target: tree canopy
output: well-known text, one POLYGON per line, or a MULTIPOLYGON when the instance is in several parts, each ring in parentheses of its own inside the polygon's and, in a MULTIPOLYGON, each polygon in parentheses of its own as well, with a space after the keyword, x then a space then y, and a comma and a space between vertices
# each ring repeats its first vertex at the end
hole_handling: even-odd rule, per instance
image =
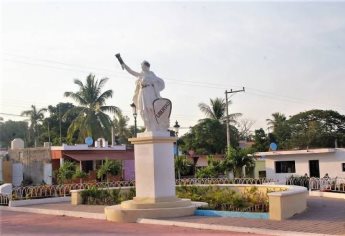
POLYGON ((11 141, 15 138, 22 138, 27 145, 28 139, 28 133, 29 131, 28 126, 28 122, 24 121, 15 121, 9 120, 4 122, 0 122, 0 147, 5 148, 10 146, 11 141))
POLYGON ((335 143, 342 147, 345 147, 345 116, 338 113, 338 112, 330 110, 321 110, 315 109, 313 110, 305 111, 292 116, 288 119, 282 113, 272 113, 273 119, 266 120, 273 130, 272 134, 274 141, 278 143, 278 149, 289 149, 296 148, 301 149, 310 148, 335 147, 335 143))
POLYGON ((43 120, 44 116, 44 113, 48 110, 45 108, 37 109, 35 105, 31 105, 31 110, 27 110, 22 112, 21 115, 29 117, 30 126, 29 127, 29 136, 28 141, 31 142, 29 143, 34 142, 34 145, 37 146, 38 139, 40 135, 40 126, 39 126, 43 120))
MULTIPOLYGON (((217 154, 225 153, 226 145, 226 128, 225 124, 221 124, 218 120, 208 119, 200 120, 199 123, 191 128, 189 132, 183 136, 179 139, 180 146, 183 152, 187 152, 190 150, 194 150, 198 154, 217 154)), ((231 140, 231 145, 238 146, 238 131, 234 126, 230 126, 231 140)))
POLYGON ((85 85, 80 79, 75 79, 74 82, 80 89, 76 92, 64 92, 65 97, 70 97, 78 103, 78 106, 71 109, 63 116, 65 117, 71 114, 77 114, 76 118, 72 122, 68 129, 67 139, 72 139, 74 135, 77 135, 79 141, 83 141, 87 136, 91 136, 95 138, 103 137, 109 140, 111 136, 111 130, 112 122, 109 116, 104 112, 117 113, 121 110, 118 107, 105 105, 107 99, 111 98, 113 94, 112 90, 101 91, 109 78, 104 78, 97 80, 93 74, 89 74, 86 79, 85 85))

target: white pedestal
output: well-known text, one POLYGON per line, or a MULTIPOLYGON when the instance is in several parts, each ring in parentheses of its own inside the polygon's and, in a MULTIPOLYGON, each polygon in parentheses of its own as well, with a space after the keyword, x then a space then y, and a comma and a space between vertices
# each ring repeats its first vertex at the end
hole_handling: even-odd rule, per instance
POLYGON ((143 200, 147 202, 154 202, 170 198, 175 197, 175 179, 174 166, 173 143, 177 138, 170 137, 168 132, 159 135, 151 134, 156 136, 150 136, 146 133, 138 134, 138 138, 129 140, 134 144, 135 160, 136 199, 137 200, 143 200))
POLYGON ((119 205, 107 207, 105 209, 106 218, 111 221, 126 222, 134 222, 139 218, 155 218, 174 217, 192 215, 196 208, 189 199, 180 199, 176 197, 175 190, 174 156, 173 151, 173 144, 177 139, 174 137, 170 137, 170 132, 148 132, 138 134, 138 137, 129 139, 130 143, 134 144, 135 162, 136 197, 132 200, 123 202, 119 205))

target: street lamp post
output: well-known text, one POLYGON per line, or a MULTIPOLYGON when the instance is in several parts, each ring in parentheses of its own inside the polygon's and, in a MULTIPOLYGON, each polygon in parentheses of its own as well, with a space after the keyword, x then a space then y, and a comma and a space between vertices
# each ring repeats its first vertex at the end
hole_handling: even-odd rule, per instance
POLYGON ((130 104, 131 107, 133 112, 134 122, 134 137, 137 137, 137 114, 136 107, 134 103, 130 104))
POLYGON ((176 158, 178 155, 178 133, 180 126, 178 123, 178 121, 176 121, 174 126, 173 126, 175 133, 176 138, 177 136, 176 143, 176 158))

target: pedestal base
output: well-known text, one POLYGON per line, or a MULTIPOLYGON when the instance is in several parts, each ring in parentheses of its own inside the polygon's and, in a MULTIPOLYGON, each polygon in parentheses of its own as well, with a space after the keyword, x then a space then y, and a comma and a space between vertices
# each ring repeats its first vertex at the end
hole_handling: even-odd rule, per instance
POLYGON ((159 201, 153 202, 145 200, 137 200, 123 201, 120 205, 116 205, 105 207, 105 211, 106 219, 110 221, 121 222, 136 222, 140 218, 154 218, 152 219, 163 218, 177 217, 188 216, 193 215, 196 208, 189 199, 179 199, 177 198, 173 201, 159 201))

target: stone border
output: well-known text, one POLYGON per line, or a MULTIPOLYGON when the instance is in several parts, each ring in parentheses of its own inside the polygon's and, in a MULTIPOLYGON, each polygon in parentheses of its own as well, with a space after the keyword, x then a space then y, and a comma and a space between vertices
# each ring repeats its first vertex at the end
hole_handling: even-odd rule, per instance
MULTIPOLYGON (((307 201, 308 191, 305 187, 290 185, 283 185, 261 184, 257 185, 253 184, 216 184, 214 185, 183 185, 186 186, 197 186, 201 187, 212 186, 235 188, 240 192, 243 187, 243 190, 247 188, 256 187, 260 190, 261 189, 273 189, 284 190, 282 191, 272 192, 267 194, 269 198, 269 220, 280 220, 287 219, 291 217, 296 214, 301 213, 307 208, 307 201)), ((77 205, 82 203, 80 192, 85 190, 71 190, 71 205, 77 205)), ((111 188, 104 188, 107 189, 116 189, 127 190, 134 187, 115 187, 111 188)))
MULTIPOLYGON (((301 213, 307 208, 307 200, 308 192, 307 188, 299 186, 289 185, 283 185, 261 184, 257 185, 253 184, 217 184, 212 186, 226 187, 233 188, 240 192, 245 190, 246 188, 257 187, 259 191, 263 189, 273 189, 284 190, 280 191, 272 192, 267 194, 269 198, 269 220, 281 220, 290 218, 296 214, 301 213)), ((192 185, 195 186, 208 186, 206 185, 192 185)))
POLYGON ((20 200, 14 200, 16 201, 10 200, 9 203, 9 207, 17 207, 31 205, 45 204, 54 203, 67 202, 71 201, 71 197, 55 197, 51 198, 44 198, 38 199, 20 200))

